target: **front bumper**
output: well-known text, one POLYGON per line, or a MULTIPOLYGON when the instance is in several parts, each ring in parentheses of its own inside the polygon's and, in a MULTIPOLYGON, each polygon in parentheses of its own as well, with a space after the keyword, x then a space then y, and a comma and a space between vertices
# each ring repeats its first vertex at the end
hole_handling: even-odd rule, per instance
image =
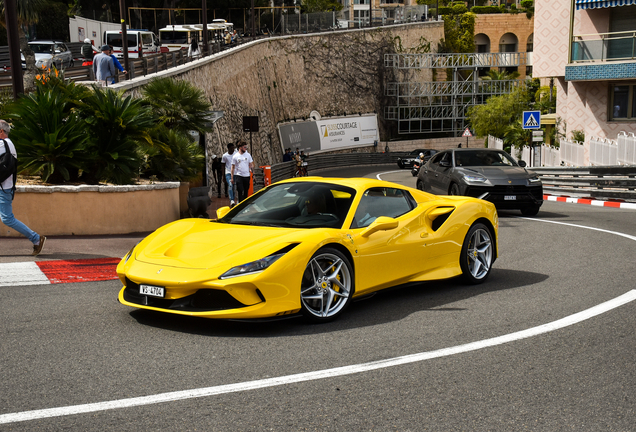
POLYGON ((495 186, 467 186, 464 195, 474 197, 483 197, 483 199, 493 203, 499 209, 519 209, 540 206, 543 204, 543 192, 542 185, 533 186, 519 185, 497 185, 495 186), (514 197, 514 199, 509 198, 514 197))

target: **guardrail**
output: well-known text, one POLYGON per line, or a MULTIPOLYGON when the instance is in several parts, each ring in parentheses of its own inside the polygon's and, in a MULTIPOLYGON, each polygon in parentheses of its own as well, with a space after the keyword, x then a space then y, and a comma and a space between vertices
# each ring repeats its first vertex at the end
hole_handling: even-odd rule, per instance
MULTIPOLYGON (((307 158, 309 175, 319 175, 320 170, 340 167, 372 165, 395 164, 397 170, 397 158, 407 156, 409 152, 391 152, 389 153, 348 153, 321 155, 313 155, 307 158)), ((290 161, 271 165, 271 179, 272 183, 293 177, 296 167, 296 161, 290 161)), ((264 187, 263 178, 263 170, 260 168, 254 168, 254 190, 257 191, 264 187)))
MULTIPOLYGON (((595 199, 616 199, 632 201, 636 201, 636 166, 606 166, 604 167, 582 167, 578 168, 562 167, 544 167, 532 168, 541 178, 545 194, 591 197, 595 199)), ((308 158, 309 166, 309 175, 315 174, 319 175, 320 170, 338 167, 389 164, 396 164, 399 157, 407 156, 408 152, 393 152, 389 153, 358 153, 344 154, 314 155, 308 158)), ((275 164, 271 166, 272 183, 293 177, 296 166, 294 161, 275 164)), ((254 179, 254 191, 260 190, 264 186, 262 169, 256 168, 254 179)))
POLYGON ((596 167, 540 167, 531 169, 541 177, 544 193, 559 195, 571 195, 587 197, 598 199, 616 199, 636 201, 636 166, 600 166, 596 167))

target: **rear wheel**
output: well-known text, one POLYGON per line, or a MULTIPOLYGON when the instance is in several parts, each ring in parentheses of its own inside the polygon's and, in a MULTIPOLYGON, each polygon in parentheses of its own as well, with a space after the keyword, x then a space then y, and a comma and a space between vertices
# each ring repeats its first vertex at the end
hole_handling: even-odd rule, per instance
POLYGON ((422 181, 420 180, 418 180, 416 184, 416 186, 418 190, 422 190, 423 192, 424 188, 424 185, 422 181))
POLYGON ((350 303, 354 290, 352 267, 347 258, 338 250, 331 248, 323 248, 316 252, 307 265, 301 283, 300 295, 302 312, 309 319, 316 322, 325 322, 333 320, 343 312, 350 303))
POLYGON ((460 265, 465 281, 471 284, 479 284, 485 281, 489 275, 494 258, 494 247, 490 230, 483 223, 475 223, 469 230, 464 240, 460 257, 460 265))

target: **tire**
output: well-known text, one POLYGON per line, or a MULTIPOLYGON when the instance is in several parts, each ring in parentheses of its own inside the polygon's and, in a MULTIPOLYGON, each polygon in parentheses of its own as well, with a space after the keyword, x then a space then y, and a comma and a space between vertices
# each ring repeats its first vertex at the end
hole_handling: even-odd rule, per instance
POLYGON ((494 260, 494 247, 490 230, 483 223, 475 223, 469 230, 464 240, 460 257, 460 265, 463 277, 466 282, 470 284, 479 284, 485 281, 491 272, 492 264, 494 260))
POLYGON ((424 186, 422 181, 421 180, 417 180, 416 187, 419 190, 424 191, 424 186))
POLYGON ((452 183, 449 191, 449 195, 460 195, 460 190, 458 184, 454 183, 452 183))
POLYGON ((527 216, 535 216, 538 214, 540 207, 541 206, 534 206, 530 207, 526 207, 521 209, 521 211, 522 215, 527 216))
POLYGON ((309 261, 302 278, 300 292, 301 307, 303 315, 311 321, 320 323, 331 321, 341 315, 351 302, 354 291, 353 271, 349 260, 339 251, 332 248, 326 247, 317 251, 309 261))
POLYGON ((398 161, 398 166, 400 169, 404 169, 404 164, 400 161, 398 161))

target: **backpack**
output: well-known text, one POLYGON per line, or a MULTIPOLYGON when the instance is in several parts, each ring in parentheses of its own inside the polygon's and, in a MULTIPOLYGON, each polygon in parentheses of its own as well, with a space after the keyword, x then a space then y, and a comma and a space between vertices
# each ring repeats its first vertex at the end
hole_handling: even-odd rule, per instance
MULTIPOLYGON (((0 183, 4 182, 7 179, 13 175, 13 182, 12 193, 15 189, 15 185, 17 177, 17 167, 18 165, 17 160, 10 151, 9 147, 5 140, 2 140, 4 144, 5 152, 0 157, 0 183)), ((4 188, 0 187, 4 192, 4 188)))

